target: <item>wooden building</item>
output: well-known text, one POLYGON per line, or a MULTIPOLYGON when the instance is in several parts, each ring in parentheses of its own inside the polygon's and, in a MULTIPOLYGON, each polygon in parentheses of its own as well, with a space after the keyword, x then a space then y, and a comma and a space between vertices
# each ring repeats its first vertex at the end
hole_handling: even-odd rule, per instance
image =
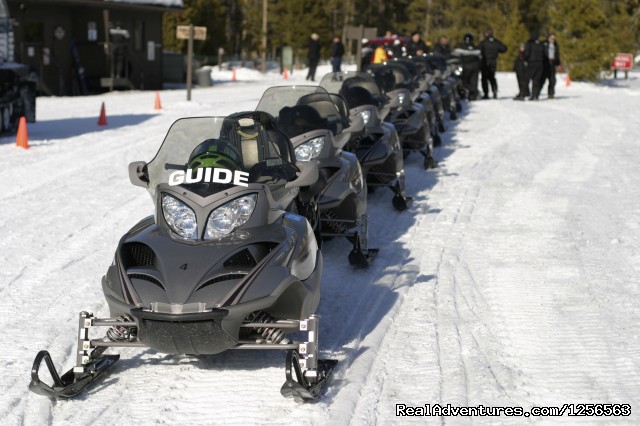
POLYGON ((129 89, 152 90, 161 89, 163 81, 162 28, 162 13, 183 8, 182 0, 8 0, 9 11, 14 22, 15 62, 28 64, 40 77, 40 92, 52 95, 79 95, 102 92, 115 89, 129 89))

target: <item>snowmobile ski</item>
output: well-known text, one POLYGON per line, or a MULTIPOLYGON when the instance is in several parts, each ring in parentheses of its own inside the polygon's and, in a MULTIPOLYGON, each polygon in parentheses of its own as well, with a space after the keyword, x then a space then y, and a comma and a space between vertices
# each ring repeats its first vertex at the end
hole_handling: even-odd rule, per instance
POLYGON ((379 249, 372 248, 370 249, 362 247, 362 239, 359 233, 356 233, 354 240, 354 247, 349 254, 348 258, 351 265, 355 266, 359 268, 364 268, 368 267, 378 253, 379 249))
POLYGON ((323 395, 333 374, 334 369, 338 362, 337 360, 318 360, 316 372, 317 376, 310 380, 305 376, 300 365, 299 355, 297 351, 291 350, 287 352, 286 367, 286 380, 281 389, 281 394, 285 397, 291 397, 298 402, 305 402, 314 400, 323 395))
POLYGON ((85 365, 82 373, 77 373, 72 368, 61 376, 57 373, 49 352, 45 350, 40 351, 35 358, 31 373, 31 381, 28 387, 32 392, 55 399, 66 399, 74 397, 84 390, 88 386, 95 381, 109 368, 119 359, 119 355, 101 355, 106 348, 96 348, 92 354, 94 358, 89 364, 85 365), (41 381, 39 375, 39 370, 43 360, 44 360, 53 381, 53 385, 51 386, 41 381), (97 357, 94 356, 96 351, 98 352, 97 357))

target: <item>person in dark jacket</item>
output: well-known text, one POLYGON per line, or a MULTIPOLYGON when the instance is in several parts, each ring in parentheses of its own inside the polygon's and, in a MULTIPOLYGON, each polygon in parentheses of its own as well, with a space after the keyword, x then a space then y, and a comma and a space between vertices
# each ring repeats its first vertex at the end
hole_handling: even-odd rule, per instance
POLYGON ((344 46, 339 36, 335 35, 333 39, 331 50, 331 57, 332 71, 335 73, 340 72, 341 66, 342 58, 345 52, 344 46))
POLYGON ((530 100, 538 100, 542 85, 543 79, 545 56, 545 45, 539 40, 538 31, 532 31, 530 38, 525 45, 524 59, 527 63, 528 77, 528 82, 531 82, 531 95, 530 100))
POLYGON ((319 42, 319 37, 317 33, 313 33, 310 37, 308 44, 308 60, 309 70, 306 79, 307 80, 315 81, 315 76, 316 70, 320 57, 321 46, 319 42))
POLYGON ((421 38, 421 34, 418 32, 413 32, 410 39, 406 45, 406 49, 407 55, 412 56, 421 56, 424 54, 428 53, 429 49, 425 42, 421 38))
POLYGON ((526 96, 530 96, 529 86, 528 84, 527 65, 524 56, 525 44, 521 44, 518 54, 515 59, 514 68, 518 82, 519 92, 514 98, 514 100, 525 100, 526 96))
POLYGON ((478 76, 480 69, 481 60, 480 55, 480 50, 474 44, 474 36, 468 32, 464 37, 463 43, 452 52, 451 55, 459 58, 462 68, 462 74, 461 78, 463 83, 464 88, 468 91, 469 100, 476 100, 478 97, 478 76))
POLYGON ((497 67, 498 54, 507 52, 507 46, 505 45, 499 40, 493 37, 493 33, 490 29, 485 32, 485 38, 479 45, 482 58, 481 64, 483 99, 489 99, 489 83, 495 100, 497 97, 498 87, 495 75, 497 67))
POLYGON ((554 99, 555 95, 556 73, 556 67, 561 65, 559 47, 557 43, 555 34, 549 34, 547 42, 545 44, 545 59, 544 63, 545 67, 544 72, 544 78, 548 80, 548 99, 554 99))
POLYGON ((438 42, 434 48, 434 52, 432 53, 442 56, 448 59, 451 55, 451 49, 449 45, 448 37, 444 35, 442 35, 438 40, 438 42))

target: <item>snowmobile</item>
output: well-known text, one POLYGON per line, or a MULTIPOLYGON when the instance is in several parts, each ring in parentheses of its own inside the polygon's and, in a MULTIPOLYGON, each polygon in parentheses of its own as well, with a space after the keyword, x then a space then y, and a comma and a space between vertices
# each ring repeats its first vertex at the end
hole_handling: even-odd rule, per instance
POLYGON ((458 63, 457 59, 447 59, 442 56, 432 54, 424 56, 435 72, 436 84, 439 89, 445 108, 449 113, 449 118, 454 121, 457 120, 458 114, 461 110, 461 101, 460 94, 462 90, 460 77, 461 73, 461 69, 458 63))
MULTIPOLYGON (((444 102, 440 93, 440 88, 438 88, 440 71, 434 69, 432 64, 427 59, 427 55, 411 57, 411 59, 416 65, 419 71, 424 74, 431 83, 427 89, 423 93, 423 95, 427 95, 433 105, 435 116, 435 122, 439 133, 442 133, 446 131, 445 120, 445 113, 444 102)), ((437 141, 434 139, 434 145, 437 145, 437 141)))
POLYGON ((386 62, 388 63, 371 65, 368 69, 384 90, 386 95, 391 98, 391 110, 385 119, 393 124, 397 131, 404 153, 405 158, 412 152, 418 152, 424 156, 424 167, 427 169, 436 167, 437 164, 433 155, 433 142, 425 109, 419 104, 412 101, 412 92, 416 89, 407 70, 402 64, 395 62, 386 62))
POLYGON ((131 182, 148 190, 155 204, 155 214, 139 222, 120 239, 113 261, 101 283, 110 312, 110 318, 100 318, 89 312, 80 312, 76 366, 61 376, 57 373, 49 353, 40 350, 33 364, 30 387, 33 392, 54 398, 71 398, 93 383, 119 359, 119 355, 104 354, 111 347, 131 347, 150 348, 166 354, 215 354, 232 349, 275 349, 287 351, 284 385, 281 390, 282 395, 300 400, 314 399, 322 393, 337 361, 319 359, 317 338, 319 319, 316 313, 320 298, 320 284, 323 262, 314 234, 306 218, 288 211, 301 187, 311 186, 319 177, 315 162, 296 161, 289 138, 275 129, 274 118, 262 112, 246 112, 223 117, 183 118, 173 124, 153 160, 133 162, 128 167, 131 182), (50 372, 52 386, 40 380, 39 372, 43 360, 50 372), (91 338, 91 328, 108 327, 104 338, 91 338), (286 333, 307 336, 305 341, 290 341, 286 333))
MULTIPOLYGON (((267 112, 277 118, 277 127, 289 137, 294 147, 295 156, 299 160, 317 162, 319 171, 319 180, 311 186, 309 191, 317 195, 312 202, 317 206, 318 215, 307 215, 320 237, 346 237, 352 242, 353 248, 348 256, 350 264, 360 268, 368 266, 379 250, 368 247, 368 217, 366 213, 367 199, 367 192, 361 168, 356 155, 343 149, 353 136, 362 132, 364 124, 361 118, 351 121, 339 108, 324 88, 316 86, 278 86, 266 89, 255 110, 267 112)), ((312 209, 304 208, 307 213, 312 209)))
POLYGON ((350 118, 361 117, 365 126, 365 132, 357 139, 357 143, 351 146, 350 150, 355 153, 361 165, 367 186, 371 189, 381 186, 389 187, 394 193, 392 203, 396 209, 402 211, 407 209, 410 198, 405 195, 405 178, 403 153, 395 127, 390 123, 383 121, 390 111, 389 98, 384 95, 373 77, 368 72, 360 72, 348 71, 339 73, 330 73, 325 75, 320 82, 320 86, 326 89, 332 97, 336 93, 346 100, 350 118))
POLYGON ((442 104, 438 89, 435 85, 435 77, 433 73, 428 73, 426 64, 412 61, 409 57, 403 57, 399 58, 394 58, 393 62, 400 63, 409 73, 414 89, 411 93, 411 99, 416 103, 421 104, 426 113, 433 145, 437 146, 441 144, 438 116, 441 108, 442 110, 442 117, 444 117, 444 112, 442 108, 442 104), (437 98, 432 94, 438 93, 437 98))

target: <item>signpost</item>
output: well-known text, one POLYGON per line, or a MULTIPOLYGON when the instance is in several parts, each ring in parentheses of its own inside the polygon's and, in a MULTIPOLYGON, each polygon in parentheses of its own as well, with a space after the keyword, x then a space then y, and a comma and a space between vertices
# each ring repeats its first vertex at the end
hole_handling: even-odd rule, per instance
POLYGON ((377 28, 373 27, 363 27, 363 25, 357 26, 348 25, 346 29, 347 46, 351 47, 351 41, 356 39, 357 43, 356 58, 357 70, 360 71, 361 70, 362 54, 362 39, 364 38, 371 39, 376 37, 377 32, 377 28))
POLYGON ((206 40, 207 27, 195 27, 192 25, 181 25, 177 27, 176 35, 177 39, 184 39, 188 40, 187 70, 187 79, 186 83, 187 87, 187 101, 191 101, 192 75, 193 44, 193 39, 200 40, 206 40))
POLYGON ((629 53, 618 53, 614 58, 611 63, 611 67, 614 71, 614 78, 617 78, 617 70, 625 71, 625 79, 628 79, 628 71, 632 69, 633 63, 633 55, 629 53))

